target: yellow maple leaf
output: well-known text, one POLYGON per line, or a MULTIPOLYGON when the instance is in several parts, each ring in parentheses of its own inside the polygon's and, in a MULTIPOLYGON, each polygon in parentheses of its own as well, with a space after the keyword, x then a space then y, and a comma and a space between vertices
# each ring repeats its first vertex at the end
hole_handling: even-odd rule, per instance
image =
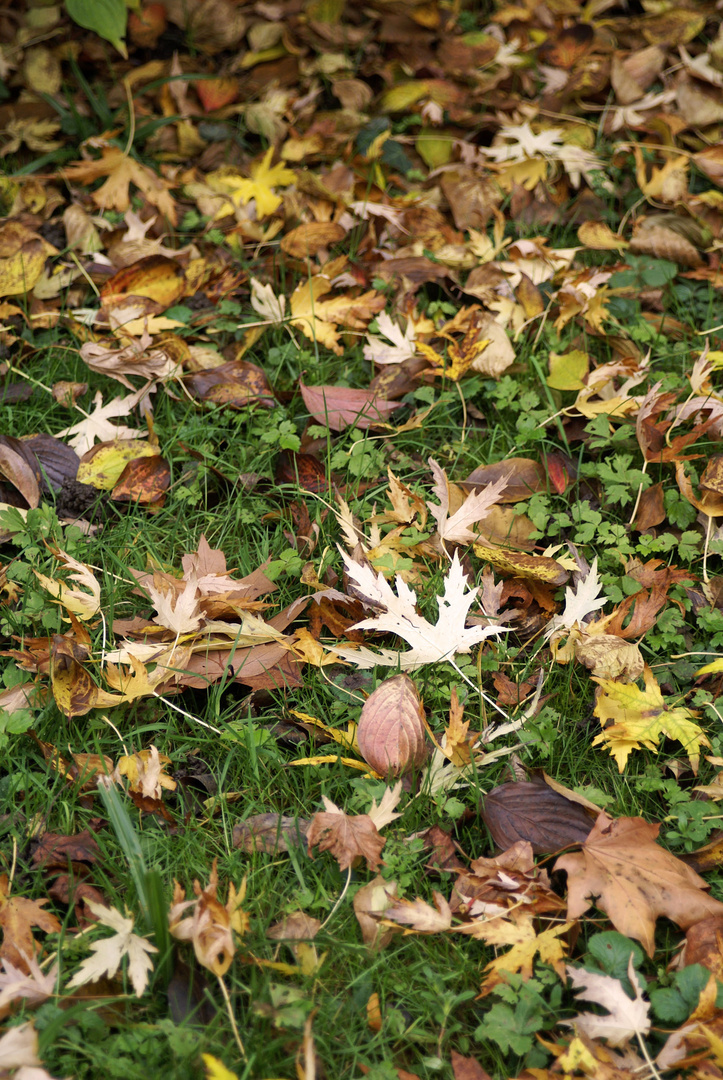
POLYGON ((281 198, 272 188, 277 187, 287 187, 297 179, 294 172, 281 163, 271 166, 271 160, 274 152, 271 146, 261 160, 251 165, 249 178, 242 177, 234 170, 220 169, 206 176, 207 184, 212 190, 230 197, 235 206, 244 205, 255 199, 258 218, 266 217, 275 211, 281 203, 281 198))
POLYGON ((326 275, 320 274, 299 284, 290 297, 291 325, 297 328, 309 339, 325 346, 339 356, 343 352, 339 339, 338 324, 358 330, 364 329, 372 316, 383 308, 385 301, 382 295, 372 290, 357 296, 342 294, 324 299, 333 287, 331 281, 326 275))
POLYGON ((604 728, 603 732, 594 739, 593 745, 603 745, 615 757, 620 773, 624 771, 627 760, 632 750, 644 747, 652 750, 657 749, 661 735, 681 742, 688 756, 693 772, 697 774, 700 746, 710 746, 709 740, 694 719, 699 714, 683 706, 669 707, 666 703, 651 669, 646 665, 644 671, 645 691, 634 685, 598 678, 593 679, 600 686, 595 711, 604 728), (604 727, 611 720, 612 726, 604 727))
POLYGON ((494 946, 511 945, 510 949, 490 962, 485 969, 487 973, 482 988, 482 994, 486 995, 497 985, 505 981, 504 972, 519 973, 525 982, 533 976, 533 960, 539 956, 540 961, 551 966, 561 978, 565 979, 565 966, 564 959, 567 947, 564 941, 558 940, 575 924, 571 921, 536 934, 533 925, 531 913, 527 912, 513 920, 505 917, 477 921, 464 927, 456 928, 494 946))

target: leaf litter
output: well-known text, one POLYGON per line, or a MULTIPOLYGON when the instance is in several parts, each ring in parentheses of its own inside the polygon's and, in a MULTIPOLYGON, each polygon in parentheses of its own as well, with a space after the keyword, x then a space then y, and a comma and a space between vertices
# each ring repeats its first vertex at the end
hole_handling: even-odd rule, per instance
MULTIPOLYGON (((420 934, 481 943, 476 962, 484 1019, 454 1047, 466 1011, 454 1005, 431 1037, 438 1056, 370 1050, 366 1068, 486 1076, 469 1043, 498 1075, 629 1075, 644 1068, 721 1075, 721 980, 693 994, 664 1050, 654 1022, 697 965, 660 980, 676 935, 721 918, 718 883, 697 873, 720 867, 719 767, 722 503, 720 420, 721 34, 716 4, 591 5, 583 16, 562 4, 372 8, 353 12, 335 5, 143 4, 129 16, 121 1, 105 5, 66 48, 75 3, 38 13, 28 4, 0 23, 1 153, 9 169, 0 187, 0 387, 10 426, 0 449, 3 639, 0 742, 13 767, 26 733, 64 804, 97 814, 108 786, 173 848, 201 804, 208 833, 237 806, 232 842, 240 855, 289 859, 300 882, 329 855, 347 881, 327 904, 326 922, 351 898, 364 944, 406 965, 420 934), (224 753, 249 753, 249 775, 300 764, 315 792, 299 814, 293 799, 256 814, 246 781, 202 800, 175 744, 179 730, 216 738, 224 753), (414 813, 470 840, 470 823, 482 821, 496 845, 415 866, 414 813), (532 770, 565 762, 568 745, 587 762, 570 789, 532 770), (226 552, 240 547, 218 523, 236 506, 246 573, 226 569, 226 552), (244 692, 245 727, 197 704, 244 692), (321 719, 286 702, 317 682, 327 696, 321 719), (137 733, 129 718, 164 705, 168 738, 158 748, 155 723, 137 733), (134 523, 111 569, 94 544, 110 545, 124 513, 134 523), (59 361, 57 382, 46 384, 55 333, 81 369, 59 361), (275 469, 238 452, 240 429, 254 449, 281 451, 275 469), (559 994, 565 982, 601 1011, 573 1013, 559 994), (218 435, 185 437, 182 415, 198 415, 218 435), (607 933, 631 947, 614 963, 595 943, 607 933), (110 754, 94 753, 100 723, 123 743, 110 754), (245 543, 273 522, 286 547, 245 543), (575 685, 591 723, 564 716, 575 685), (626 803, 607 771, 609 754, 633 795, 626 803), (333 754, 298 751, 309 739, 331 743, 333 754), (169 544, 139 542, 161 522, 169 544), (645 818, 623 812, 641 797, 645 818), (203 527, 186 510, 202 503, 203 527)), ((245 885, 221 884, 215 857, 150 912, 142 887, 133 913, 105 905, 83 857, 28 872, 15 847, 2 875, 0 1013, 12 1023, 0 1040, 2 1068, 44 1077, 33 1023, 13 1016, 96 984, 100 995, 121 997, 121 967, 144 1009, 172 966, 191 999, 180 943, 191 943, 198 971, 214 975, 239 1063, 249 1061, 228 991, 242 963, 295 980, 320 977, 324 959, 309 942, 327 925, 286 902, 271 940, 294 940, 294 966, 258 955, 268 862, 254 863, 254 916, 245 913, 245 885), (81 911, 110 931, 76 964, 86 934, 81 911)), ((316 1007, 300 985, 269 984, 258 1014, 299 1048, 262 1068, 312 1076, 345 1068, 311 1031, 316 1007)), ((400 1034, 401 1010, 372 991, 364 1008, 368 1031, 400 1034)), ((22 841, 36 842, 56 811, 28 818, 22 841)), ((236 1076, 213 1054, 202 1055, 206 1076, 236 1076)), ((722 948, 716 936, 702 960, 720 977, 722 948)))

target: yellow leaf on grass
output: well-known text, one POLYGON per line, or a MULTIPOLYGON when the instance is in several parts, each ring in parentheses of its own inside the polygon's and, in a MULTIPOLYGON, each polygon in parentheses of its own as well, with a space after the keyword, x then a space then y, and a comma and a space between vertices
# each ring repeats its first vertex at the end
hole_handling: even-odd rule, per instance
POLYGON ((112 490, 129 462, 142 457, 158 456, 158 449, 145 440, 115 440, 97 448, 89 460, 80 462, 77 477, 78 482, 91 486, 99 490, 112 490))
POLYGON ((205 1053, 201 1055, 206 1071, 206 1080, 238 1080, 237 1074, 228 1069, 220 1060, 209 1054, 205 1053))
POLYGON ((349 721, 348 730, 344 732, 334 728, 329 727, 312 715, 294 709, 290 709, 291 714, 304 723, 321 729, 325 734, 348 750, 352 750, 357 753, 361 753, 357 740, 357 726, 353 721, 349 721))
POLYGON ((519 973, 525 981, 531 978, 533 971, 533 963, 536 957, 553 968, 562 979, 566 976, 564 960, 567 947, 565 942, 559 939, 575 924, 570 922, 542 931, 539 935, 535 933, 531 914, 524 913, 514 921, 505 917, 477 921, 457 929, 483 940, 488 944, 495 946, 511 945, 510 949, 490 962, 485 969, 487 973, 482 988, 482 994, 486 995, 497 985, 505 981, 504 972, 519 973))
POLYGON ((276 187, 287 187, 295 181, 296 177, 295 173, 282 163, 270 166, 274 151, 271 146, 261 160, 251 165, 250 178, 241 177, 235 170, 219 169, 207 176, 206 181, 209 187, 216 192, 229 195, 235 205, 245 205, 254 199, 259 218, 267 217, 281 205, 281 197, 272 189, 276 187))
POLYGON ((612 726, 605 727, 602 733, 595 738, 593 745, 603 745, 615 758, 622 774, 631 751, 643 747, 653 750, 657 749, 661 736, 680 741, 688 755, 693 772, 697 774, 700 746, 710 746, 709 740, 694 719, 698 714, 682 706, 674 707, 667 706, 651 669, 646 665, 644 671, 645 691, 640 690, 637 686, 598 678, 594 680, 600 686, 595 711, 603 727, 612 720, 612 726))
POLYGON ((100 584, 89 566, 74 559, 62 550, 54 551, 57 558, 71 571, 70 578, 75 583, 75 587, 67 585, 64 581, 50 578, 36 571, 36 576, 43 587, 63 606, 81 620, 89 620, 100 610, 100 584))
POLYGON ((553 352, 549 353, 549 361, 550 373, 546 380, 549 387, 563 391, 579 390, 584 387, 583 377, 589 372, 589 358, 587 353, 579 350, 573 350, 567 353, 559 354, 553 352))
POLYGON ((621 237, 614 234, 608 225, 601 221, 585 221, 578 227, 578 238, 582 244, 591 249, 600 250, 619 250, 628 246, 628 242, 621 237))

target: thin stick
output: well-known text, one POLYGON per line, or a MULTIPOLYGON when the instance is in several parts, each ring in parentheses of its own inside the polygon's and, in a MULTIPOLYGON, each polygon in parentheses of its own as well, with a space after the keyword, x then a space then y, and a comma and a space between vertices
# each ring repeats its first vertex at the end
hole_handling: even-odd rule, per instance
POLYGON ((154 691, 153 696, 186 718, 217 734, 222 734, 221 730, 193 715, 172 703, 171 701, 154 691))
POLYGON ((217 979, 226 1005, 228 1015, 236 1043, 244 1061, 248 1063, 248 1057, 236 1023, 231 1002, 226 985, 221 977, 217 975, 217 979))
POLYGON ((713 516, 708 516, 708 524, 706 532, 703 560, 703 580, 707 585, 709 582, 709 578, 707 570, 707 561, 709 550, 710 539, 712 531, 713 516))

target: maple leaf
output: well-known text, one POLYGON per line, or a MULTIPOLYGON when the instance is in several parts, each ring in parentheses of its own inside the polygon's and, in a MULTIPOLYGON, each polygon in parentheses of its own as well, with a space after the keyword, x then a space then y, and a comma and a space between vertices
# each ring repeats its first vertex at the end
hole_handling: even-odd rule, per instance
POLYGON ((618 979, 599 973, 568 966, 567 973, 574 989, 579 990, 579 998, 596 1003, 607 1010, 607 1015, 602 1016, 589 1012, 579 1014, 570 1021, 561 1021, 567 1026, 572 1026, 590 1038, 603 1038, 612 1047, 620 1047, 634 1035, 647 1035, 651 1026, 649 1016, 650 1004, 644 1001, 641 986, 633 965, 632 952, 628 966, 628 976, 635 991, 635 998, 631 1000, 618 979))
POLYGON ((149 972, 154 968, 149 954, 158 952, 157 948, 146 939, 133 933, 134 920, 132 916, 124 916, 116 908, 110 908, 88 899, 86 903, 101 925, 115 931, 114 935, 91 943, 90 948, 94 955, 85 959, 68 984, 68 988, 73 989, 106 977, 113 979, 124 958, 128 957, 128 974, 136 996, 141 997, 147 988, 149 972))
POLYGON ((525 981, 532 977, 534 960, 537 955, 542 962, 550 965, 560 977, 564 977, 564 958, 567 945, 558 939, 573 927, 572 921, 535 934, 532 912, 520 910, 513 918, 501 917, 481 919, 457 928, 462 932, 494 946, 511 945, 510 949, 490 962, 485 969, 487 973, 481 992, 486 995, 498 984, 505 981, 504 972, 519 973, 525 981))
POLYGON ((10 1028, 0 1039, 0 1074, 4 1077, 9 1076, 9 1070, 20 1070, 15 1075, 22 1080, 24 1072, 26 1080, 52 1080, 45 1070, 41 1068, 42 1063, 38 1055, 38 1036, 31 1021, 10 1028))
POLYGON ((128 778, 130 790, 157 801, 161 799, 163 788, 172 791, 176 789, 176 782, 163 771, 171 760, 165 754, 161 755, 154 745, 147 750, 143 750, 131 755, 123 755, 118 761, 112 775, 113 780, 120 785, 124 776, 128 778))
POLYGON ((343 294, 325 298, 332 289, 332 281, 325 275, 319 274, 299 284, 290 297, 291 325, 297 328, 309 339, 322 344, 339 356, 343 350, 339 340, 338 324, 358 330, 364 329, 372 316, 384 307, 385 299, 382 295, 372 290, 355 297, 343 294))
POLYGON ((608 600, 607 596, 599 597, 603 584, 599 581, 597 569, 597 558, 595 558, 586 576, 579 579, 575 588, 567 586, 565 591, 566 603, 562 613, 554 616, 549 622, 546 629, 546 637, 549 638, 557 632, 571 629, 577 624, 582 624, 588 615, 602 607, 608 600))
POLYGON ((723 904, 703 892, 708 884, 685 863, 655 843, 661 825, 647 823, 641 817, 612 819, 602 811, 580 851, 562 855, 557 859, 556 868, 566 871, 568 876, 568 919, 578 919, 593 903, 606 913, 617 930, 622 934, 640 941, 650 957, 654 954, 655 921, 658 916, 665 916, 685 929, 707 917, 723 915, 723 904))
POLYGON ((250 178, 241 177, 235 170, 222 168, 206 176, 207 183, 213 190, 229 196, 234 206, 245 205, 254 199, 258 217, 263 218, 271 214, 281 205, 282 199, 272 188, 277 187, 287 187, 295 181, 297 175, 281 162, 271 167, 274 148, 270 146, 261 160, 253 163, 250 169, 250 178))
POLYGON ((78 561, 62 550, 58 550, 53 553, 71 572, 69 577, 79 587, 71 587, 61 580, 55 580, 35 571, 36 576, 41 584, 58 602, 82 621, 87 621, 100 611, 100 584, 89 566, 78 561))
POLYGON ((142 193, 174 226, 177 222, 176 205, 168 189, 169 185, 148 168, 116 147, 105 146, 99 160, 79 162, 65 167, 63 171, 64 176, 69 182, 88 183, 105 176, 107 181, 90 196, 100 208, 127 211, 130 207, 129 184, 135 185, 142 193))
POLYGON ((198 629, 204 618, 200 608, 197 583, 194 576, 186 580, 183 590, 179 592, 163 580, 162 576, 155 574, 152 581, 146 581, 144 585, 158 614, 152 620, 178 634, 189 633, 198 629))
POLYGON ((697 713, 683 706, 671 707, 667 706, 654 675, 649 666, 645 665, 643 673, 645 684, 644 692, 633 683, 625 684, 612 680, 594 678, 599 686, 595 711, 604 729, 593 741, 593 745, 602 745, 615 757, 620 773, 624 771, 630 752, 643 746, 652 750, 657 749, 661 736, 680 741, 688 755, 693 772, 697 774, 700 746, 710 746, 708 738, 694 719, 697 713))
POLYGON ((318 846, 320 851, 329 851, 337 861, 341 870, 349 869, 360 858, 365 858, 368 868, 375 871, 381 863, 381 852, 386 842, 385 838, 381 837, 370 815, 348 815, 327 798, 323 797, 325 811, 316 813, 311 820, 307 836, 308 850, 310 855, 313 847, 318 846))
POLYGON ((386 312, 382 311, 378 314, 376 321, 379 332, 383 337, 368 334, 366 339, 367 343, 364 347, 363 353, 366 360, 381 366, 399 364, 414 357, 416 332, 415 324, 410 318, 407 323, 406 331, 402 331, 386 312))
POLYGON ((30 958, 35 956, 39 948, 32 934, 32 928, 36 927, 47 933, 58 933, 62 927, 59 921, 51 912, 43 911, 43 906, 48 903, 49 899, 33 900, 22 897, 10 895, 8 876, 4 873, 0 878, 0 927, 3 933, 2 946, 0 946, 0 959, 9 960, 11 964, 24 971, 29 971, 30 958))
POLYGON ((140 392, 128 395, 124 398, 114 398, 104 405, 101 391, 97 391, 94 400, 94 409, 79 423, 56 433, 56 438, 71 436, 65 440, 81 456, 91 449, 96 440, 103 442, 117 440, 141 438, 147 432, 111 423, 113 418, 126 415, 138 404, 141 396, 140 392))
POLYGON ((456 551, 444 584, 444 594, 437 597, 439 616, 437 623, 432 625, 415 610, 416 594, 398 575, 396 579, 396 595, 382 573, 377 574, 369 567, 358 564, 340 548, 347 572, 365 603, 384 609, 381 614, 355 624, 351 629, 370 629, 397 634, 413 647, 407 653, 388 650, 377 653, 365 648, 334 647, 338 655, 359 667, 386 666, 400 666, 401 670, 411 670, 426 664, 453 658, 456 653, 468 653, 474 645, 503 629, 496 626, 466 628, 465 621, 470 608, 479 590, 475 588, 465 591, 466 580, 456 551))
POLYGON ((136 389, 126 376, 137 375, 147 380, 165 382, 172 378, 178 370, 178 363, 162 348, 150 349, 152 340, 149 334, 143 333, 139 339, 120 349, 113 349, 94 342, 86 342, 81 346, 80 355, 92 370, 115 379, 131 390, 136 389))
POLYGON ((270 284, 263 285, 256 279, 250 277, 251 295, 250 299, 253 309, 264 319, 268 320, 275 325, 281 325, 285 320, 286 297, 282 296, 276 296, 270 284))
POLYGON ((456 512, 449 517, 450 492, 446 473, 431 456, 428 460, 435 480, 433 490, 441 505, 427 502, 427 506, 437 522, 437 527, 441 540, 462 544, 471 543, 478 539, 478 534, 472 531, 469 526, 481 520, 488 515, 490 509, 499 503, 502 494, 508 485, 509 476, 500 477, 496 482, 487 485, 482 491, 469 494, 456 512))

